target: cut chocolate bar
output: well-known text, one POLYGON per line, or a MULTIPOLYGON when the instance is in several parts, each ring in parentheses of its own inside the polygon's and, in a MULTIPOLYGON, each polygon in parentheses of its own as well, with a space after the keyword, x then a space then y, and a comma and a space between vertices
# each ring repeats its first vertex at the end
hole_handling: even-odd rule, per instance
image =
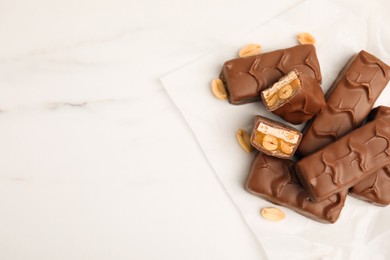
POLYGON ((302 87, 300 73, 296 70, 290 72, 285 76, 284 76, 271 86, 272 87, 267 88, 261 92, 261 96, 264 104, 268 111, 273 111, 279 108, 289 101, 300 91, 302 87))
MULTIPOLYGON (((384 167, 368 177, 364 179, 355 185, 350 189, 350 194, 355 197, 375 204, 381 206, 385 206, 390 204, 390 163, 384 167)), ((367 121, 371 121, 380 118, 390 121, 390 107, 380 106, 372 111, 369 116, 367 121)))
POLYGON ((296 70, 293 70, 270 87, 261 92, 263 103, 267 109, 287 121, 293 124, 300 124, 307 121, 317 114, 321 112, 326 105, 324 94, 318 81, 311 77, 296 70))
POLYGON ((307 217, 321 222, 332 223, 336 222, 344 205, 347 193, 346 191, 336 194, 321 202, 317 203, 312 202, 309 196, 300 183, 297 178, 293 166, 293 161, 272 157, 258 152, 252 163, 249 175, 246 180, 245 189, 251 193, 259 196, 272 202, 289 208, 307 217))
POLYGON ((296 167, 297 174, 303 185, 313 200, 317 202, 325 199, 336 193, 350 188, 386 165, 390 163, 390 122, 379 118, 353 131, 318 151, 309 155, 297 162, 296 167))
POLYGON ((221 71, 220 78, 224 83, 228 96, 229 102, 233 104, 241 104, 260 100, 260 92, 274 83, 281 77, 294 69, 299 70, 302 74, 306 74, 314 78, 320 83, 322 79, 320 68, 314 45, 299 45, 294 47, 270 52, 248 57, 235 59, 225 62, 221 71))
POLYGON ((281 158, 291 158, 296 150, 303 135, 297 130, 291 127, 272 120, 261 116, 256 116, 254 122, 253 128, 250 140, 253 147, 260 151, 269 155, 281 158))
POLYGON ((309 154, 332 142, 346 134, 350 131, 360 126, 369 113, 378 97, 389 81, 390 77, 390 67, 386 64, 374 56, 364 51, 362 51, 352 59, 345 67, 339 75, 326 95, 327 101, 327 105, 323 111, 315 117, 311 124, 308 124, 304 130, 304 136, 298 150, 300 154, 305 155, 309 154))

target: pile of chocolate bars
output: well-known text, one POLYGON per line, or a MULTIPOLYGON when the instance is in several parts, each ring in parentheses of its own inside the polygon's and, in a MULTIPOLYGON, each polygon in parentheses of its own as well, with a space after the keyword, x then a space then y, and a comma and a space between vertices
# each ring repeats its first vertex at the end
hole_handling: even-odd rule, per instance
POLYGON ((337 220, 344 205, 347 193, 380 206, 387 206, 390 202, 390 108, 383 106, 372 109, 376 100, 390 80, 390 67, 379 59, 365 51, 361 51, 350 60, 341 71, 328 92, 324 95, 321 88, 322 76, 314 45, 307 44, 248 57, 234 59, 224 63, 220 77, 226 90, 229 102, 233 104, 242 104, 261 100, 267 109, 289 123, 298 124, 308 121, 302 132, 286 125, 261 116, 256 116, 250 138, 250 142, 258 151, 253 161, 245 186, 246 190, 274 203, 285 206, 303 215, 321 222, 333 223, 337 220))

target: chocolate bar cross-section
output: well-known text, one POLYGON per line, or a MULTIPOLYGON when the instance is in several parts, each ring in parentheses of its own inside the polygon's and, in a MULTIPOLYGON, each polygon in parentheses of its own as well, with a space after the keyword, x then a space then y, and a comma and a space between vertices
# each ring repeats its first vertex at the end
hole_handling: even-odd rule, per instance
POLYGON ((293 124, 300 124, 307 121, 322 111, 326 104, 325 98, 323 92, 319 83, 313 78, 296 70, 293 70, 270 87, 261 92, 261 96, 264 106, 270 111, 284 119, 284 120, 293 124))

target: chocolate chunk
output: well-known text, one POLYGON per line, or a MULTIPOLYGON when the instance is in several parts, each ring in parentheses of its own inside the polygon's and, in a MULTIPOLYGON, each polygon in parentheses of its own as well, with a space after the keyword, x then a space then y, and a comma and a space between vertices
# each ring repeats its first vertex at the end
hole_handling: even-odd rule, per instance
POLYGON ((351 59, 341 72, 326 95, 327 101, 327 105, 323 111, 315 117, 311 124, 307 125, 304 131, 304 136, 298 150, 300 154, 305 155, 309 154, 345 135, 350 131, 360 126, 369 113, 378 97, 384 88, 388 84, 390 77, 390 67, 374 56, 362 50, 360 53, 351 59))
POLYGON ((297 174, 303 185, 313 200, 318 202, 323 200, 334 194, 347 189, 355 185, 365 178, 369 176, 390 163, 390 122, 379 118, 355 130, 314 153, 309 155, 297 162, 296 167, 297 174))
POLYGON ((253 128, 250 140, 253 147, 262 152, 269 155, 281 158, 291 158, 295 152, 297 148, 302 137, 302 135, 299 131, 294 128, 261 116, 256 116, 254 122, 253 128))
MULTIPOLYGON (((368 177, 364 179, 355 185, 350 189, 350 194, 355 197, 375 204, 381 206, 385 206, 390 204, 390 163, 384 167, 368 177)), ((372 111, 368 118, 369 122, 378 118, 382 118, 389 121, 390 119, 390 107, 380 106, 372 111)))
POLYGON ((274 203, 287 207, 305 216, 318 221, 328 223, 333 223, 337 220, 344 205, 347 193, 346 191, 336 194, 321 202, 317 203, 311 201, 309 196, 300 183, 293 168, 293 161, 281 159, 258 153, 252 163, 249 175, 246 181, 245 189, 251 193, 259 196, 274 203))
POLYGON ((280 78, 292 70, 297 69, 302 73, 312 77, 321 83, 322 77, 314 45, 299 45, 294 47, 242 58, 235 59, 225 62, 219 78, 223 81, 228 94, 228 99, 231 104, 242 104, 260 100, 260 92, 274 83, 280 78))
POLYGON ((263 103, 268 110, 284 119, 284 120, 293 124, 300 124, 307 121, 317 114, 321 112, 326 105, 324 94, 318 81, 311 77, 305 74, 302 74, 296 70, 293 70, 270 87, 261 92, 263 103))

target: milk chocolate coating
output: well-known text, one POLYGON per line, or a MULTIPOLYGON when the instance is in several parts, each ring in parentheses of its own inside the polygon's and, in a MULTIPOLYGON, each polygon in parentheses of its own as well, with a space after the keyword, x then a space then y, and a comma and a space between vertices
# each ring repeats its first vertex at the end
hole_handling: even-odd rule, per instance
MULTIPOLYGON (((350 189, 350 194, 355 197, 375 204, 381 206, 385 206, 390 204, 390 163, 384 167, 368 177, 364 179, 355 185, 350 189)), ((382 118, 389 121, 390 119, 390 107, 381 106, 374 109, 370 114, 368 120, 370 121, 374 120, 378 118, 382 118)))
POLYGON ((364 179, 350 189, 350 193, 353 197, 370 202, 379 206, 386 206, 390 204, 390 165, 386 165, 385 167, 375 172, 375 173, 364 179))
POLYGON ((390 120, 390 107, 384 106, 379 106, 373 109, 372 109, 367 118, 367 122, 373 121, 374 120, 378 118, 381 118, 385 120, 390 120))
POLYGON ((314 45, 299 45, 294 47, 248 57, 234 59, 226 62, 223 67, 219 78, 223 81, 228 94, 228 99, 231 104, 242 104, 260 100, 260 92, 264 89, 277 81, 281 77, 294 69, 298 70, 302 73, 311 76, 321 83, 322 77, 314 45))
POLYGON ((251 166, 250 172, 245 185, 245 189, 251 193, 259 196, 274 203, 287 207, 305 216, 318 221, 328 223, 333 223, 337 220, 344 205, 347 191, 332 196, 324 201, 317 203, 312 202, 309 196, 297 178, 293 168, 293 161, 281 159, 258 153, 254 159, 251 166))
POLYGON ((301 182, 313 200, 314 201, 321 201, 340 191, 345 190, 355 185, 365 178, 369 176, 390 163, 390 122, 379 118, 355 130, 318 151, 309 155, 297 162, 296 167, 297 174, 301 182))
POLYGON ((326 105, 324 94, 320 85, 317 80, 305 74, 300 74, 299 78, 301 82, 301 89, 287 102, 277 109, 271 112, 277 115, 284 119, 284 120, 293 124, 300 124, 309 120, 317 114, 323 110, 326 105))
POLYGON ((389 81, 390 77, 390 67, 374 56, 364 51, 362 51, 352 59, 345 67, 339 75, 326 95, 327 101, 327 105, 323 111, 315 117, 313 121, 304 129, 304 136, 298 150, 300 154, 305 155, 312 153, 324 146, 343 136, 352 130, 360 126, 369 113, 380 94, 389 81))
POLYGON ((259 151, 271 156, 274 156, 279 158, 288 159, 292 158, 297 148, 302 137, 302 136, 301 132, 294 128, 276 121, 260 116, 255 116, 250 141, 253 147, 257 149, 259 151), (294 146, 291 154, 285 154, 281 152, 274 151, 270 151, 265 149, 255 141, 256 137, 256 130, 260 124, 261 123, 263 123, 279 129, 282 129, 286 131, 292 132, 297 135, 298 135, 298 140, 296 144, 294 146))

